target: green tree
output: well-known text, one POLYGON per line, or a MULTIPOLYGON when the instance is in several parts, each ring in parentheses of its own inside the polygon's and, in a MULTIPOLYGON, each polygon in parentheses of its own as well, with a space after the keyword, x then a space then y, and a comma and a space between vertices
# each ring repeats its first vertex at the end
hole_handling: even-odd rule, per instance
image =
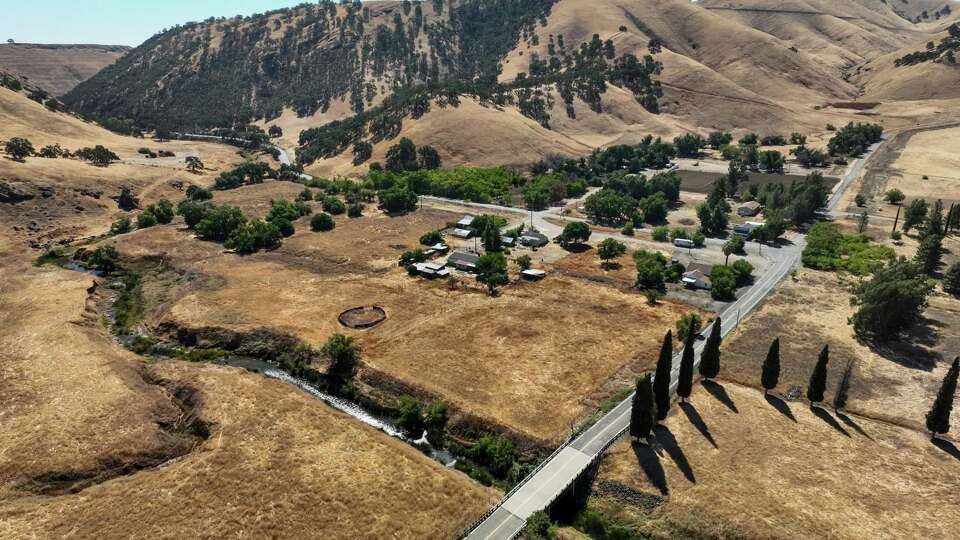
POLYGON ((320 351, 329 358, 330 363, 327 374, 335 384, 341 384, 352 377, 360 358, 361 351, 359 346, 352 337, 346 336, 342 334, 336 333, 329 337, 327 341, 320 351))
POLYGON ((834 412, 836 413, 845 408, 848 402, 849 392, 852 380, 853 370, 853 362, 849 361, 845 367, 842 375, 838 382, 833 401, 834 412))
POLYGON ((5 152, 12 160, 22 162, 25 158, 34 154, 35 150, 32 144, 28 139, 19 137, 13 137, 6 142, 5 147, 5 152))
POLYGON ((609 267, 611 261, 625 254, 626 250, 626 245, 612 238, 606 238, 597 245, 597 254, 601 261, 601 265, 605 268, 609 267))
POLYGON ((629 428, 630 436, 635 439, 647 439, 657 420, 657 414, 654 393, 651 383, 651 378, 648 372, 637 380, 636 387, 631 406, 631 414, 629 428))
POLYGON ((155 206, 151 205, 137 215, 137 229, 145 229, 157 225, 158 221, 154 212, 155 206))
POLYGON ((449 415, 447 405, 441 401, 434 401, 425 407, 423 413, 424 424, 427 431, 427 438, 431 445, 437 448, 442 448, 445 443, 445 436, 449 415))
POLYGON ((890 189, 885 193, 884 198, 888 203, 897 205, 902 203, 905 199, 905 194, 901 190, 897 189, 890 189))
POLYGON ((916 322, 927 305, 927 299, 933 288, 916 264, 902 258, 891 262, 885 267, 875 272, 870 280, 862 282, 854 287, 851 302, 857 309, 851 320, 857 336, 883 341, 893 339, 916 322))
POLYGON ((354 166, 358 166, 369 160, 372 156, 373 146, 371 143, 363 141, 356 141, 353 146, 353 160, 352 162, 354 166))
POLYGON ((239 208, 225 205, 211 208, 196 225, 195 229, 198 235, 201 239, 220 242, 226 241, 234 230, 246 223, 247 219, 239 208))
POLYGON ((193 230, 211 208, 210 203, 200 203, 190 199, 185 199, 178 204, 177 209, 177 213, 183 217, 184 221, 188 228, 193 230))
POLYGON ((391 146, 388 150, 386 156, 386 168, 393 172, 399 173, 405 171, 416 171, 419 167, 417 156, 417 148, 413 141, 405 137, 400 140, 398 144, 391 146))
POLYGON ((736 260, 732 265, 728 266, 733 270, 735 277, 737 286, 740 287, 748 285, 753 278, 752 271, 753 273, 753 265, 744 259, 736 260))
POLYGON ((785 165, 785 160, 783 156, 779 151, 771 150, 760 152, 759 161, 760 168, 769 173, 782 173, 785 165))
POLYGON ((502 245, 499 228, 491 222, 488 222, 482 233, 482 242, 486 253, 493 253, 502 251, 502 245))
POLYGON ((526 523, 524 530, 524 537, 530 540, 550 540, 550 528, 552 524, 548 515, 545 511, 541 510, 531 514, 526 523))
POLYGON ((212 192, 208 189, 193 185, 189 185, 186 190, 186 195, 189 200, 194 201, 202 201, 211 200, 213 196, 212 192))
POLYGON ((196 156, 188 156, 185 160, 186 166, 188 171, 192 173, 200 173, 204 169, 204 165, 200 158, 196 156))
POLYGON ((592 232, 590 228, 586 223, 575 221, 567 224, 564 228, 560 236, 561 244, 565 247, 575 243, 582 243, 588 241, 592 232))
POLYGON ((441 168, 442 162, 439 154, 435 148, 429 145, 425 145, 419 148, 419 168, 425 170, 435 170, 441 168))
POLYGON ((110 233, 114 235, 124 234, 130 232, 132 229, 132 224, 130 218, 124 217, 116 221, 112 224, 110 229, 110 233))
POLYGON ((477 279, 480 283, 484 283, 487 287, 491 296, 496 294, 497 287, 507 284, 509 280, 507 272, 507 263, 506 259, 502 253, 489 253, 480 257, 476 264, 477 279))
POLYGON ((106 273, 110 273, 120 268, 119 260, 120 256, 116 248, 111 245, 105 245, 99 247, 92 253, 87 261, 87 265, 91 268, 106 273))
POLYGON ((638 250, 633 254, 637 269, 637 277, 636 286, 643 291, 652 291, 661 293, 665 291, 666 269, 666 261, 662 254, 655 252, 649 252, 645 250, 638 250))
POLYGON ((730 255, 743 253, 745 245, 745 242, 743 238, 739 236, 733 235, 723 244, 723 252, 725 256, 725 265, 729 264, 729 259, 730 255))
POLYGON ((174 216, 174 209, 172 203, 168 200, 162 197, 155 206, 151 205, 152 212, 156 217, 158 223, 165 224, 169 224, 172 220, 174 216))
POLYGON ((416 400, 409 396, 402 396, 399 401, 398 407, 399 413, 397 420, 397 425, 413 438, 418 438, 422 435, 424 428, 422 405, 416 400))
POLYGON ((960 296, 960 262, 956 262, 947 270, 943 282, 944 291, 955 296, 960 296))
POLYGON ((312 216, 311 221, 311 229, 315 232, 323 232, 333 230, 335 227, 335 222, 332 216, 324 212, 320 212, 312 216))
POLYGON ((440 231, 435 230, 426 233, 419 238, 420 244, 426 246, 433 246, 439 243, 443 243, 442 233, 441 235, 440 231))
POLYGON ((693 158, 698 157, 702 148, 706 146, 706 142, 699 135, 688 133, 674 138, 674 145, 678 156, 693 158))
POLYGON ((827 369, 829 358, 829 349, 828 345, 824 345, 819 355, 817 362, 811 375, 806 394, 808 399, 812 404, 822 402, 824 398, 824 393, 827 380, 827 369))
POLYGON ((941 262, 943 250, 942 243, 942 237, 935 234, 931 234, 923 237, 919 244, 915 260, 923 273, 930 275, 934 273, 939 266, 941 262))
POLYGON ((711 295, 715 300, 724 301, 731 301, 736 298, 735 293, 737 286, 737 280, 736 273, 730 266, 715 266, 712 271, 710 276, 712 284, 711 291, 711 295))
POLYGON ((722 326, 721 319, 718 315, 713 322, 710 335, 706 341, 705 346, 701 354, 701 361, 699 367, 700 375, 705 379, 711 379, 715 378, 719 375, 720 367, 720 359, 721 355, 720 348, 722 341, 722 326))
POLYGON ((702 320, 699 314, 695 312, 690 312, 682 316, 676 321, 677 337, 683 340, 689 333, 698 334, 702 328, 702 320))
POLYGON ((950 417, 957 386, 958 382, 958 374, 960 374, 960 356, 955 358, 944 379, 932 406, 926 417, 926 427, 933 437, 939 434, 946 434, 950 428, 950 417))
POLYGON ((346 205, 339 199, 335 197, 329 196, 324 198, 322 205, 324 211, 332 215, 338 215, 346 213, 346 205))
POLYGON ((417 207, 418 197, 413 191, 401 187, 395 186, 378 192, 378 197, 380 205, 387 213, 396 213, 414 211, 417 207))
POLYGON ((771 390, 775 389, 779 382, 780 368, 780 343, 779 338, 775 338, 771 344, 762 366, 761 381, 765 394, 771 390))
POLYGON ((673 339, 672 332, 668 330, 664 338, 658 359, 653 384, 653 389, 655 398, 657 415, 657 420, 662 421, 667 417, 671 405, 670 388, 673 352, 672 347, 673 339))
POLYGON ((907 234, 911 229, 920 225, 926 220, 928 211, 928 203, 923 199, 915 199, 908 205, 904 215, 904 221, 902 227, 903 232, 907 234))
POLYGON ((684 338, 684 348, 682 353, 678 379, 677 393, 682 402, 686 402, 692 392, 694 369, 695 354, 694 345, 695 333, 689 330, 684 338))
POLYGON ((520 269, 522 271, 530 269, 532 264, 532 261, 529 255, 524 254, 515 258, 514 260, 517 265, 520 269))

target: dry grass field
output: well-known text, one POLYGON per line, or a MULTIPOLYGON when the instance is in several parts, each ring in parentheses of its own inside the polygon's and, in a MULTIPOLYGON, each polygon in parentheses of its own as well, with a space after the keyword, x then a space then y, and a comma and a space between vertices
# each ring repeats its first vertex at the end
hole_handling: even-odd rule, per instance
POLYGON ((779 410, 765 400, 761 392, 729 383, 723 385, 724 404, 698 384, 692 397, 692 405, 673 412, 663 428, 658 428, 653 448, 624 441, 613 447, 602 462, 596 486, 609 482, 654 496, 664 496, 666 501, 652 512, 614 502, 615 512, 655 537, 716 538, 915 538, 948 539, 960 535, 960 500, 954 482, 960 470, 960 453, 952 445, 936 446, 922 433, 854 416, 837 417, 824 411, 815 414, 803 403, 778 403, 779 410))
MULTIPOLYGON (((157 538, 214 537, 286 538, 312 536, 335 539, 357 538, 450 538, 494 501, 498 494, 471 481, 467 476, 443 467, 408 445, 384 435, 284 384, 232 368, 176 363, 150 366, 150 377, 181 396, 199 393, 199 416, 209 424, 209 436, 182 458, 64 496, 10 498, 0 504, 0 535, 9 538, 42 537, 157 538)), ((136 418, 128 408, 117 408, 125 417, 136 418)), ((44 447, 42 455, 56 454, 44 447)))
POLYGON ((80 45, 49 45, 0 43, 0 70, 4 70, 28 77, 30 82, 57 96, 65 94, 78 84, 112 63, 130 49, 125 46, 80 45))
POLYGON ((854 375, 850 396, 850 411, 920 429, 950 360, 960 351, 960 300, 943 295, 933 296, 925 313, 926 320, 906 339, 893 341, 883 348, 877 350, 857 341, 846 319, 855 312, 849 304, 849 292, 835 274, 801 269, 795 279, 787 279, 724 343, 721 378, 759 387, 760 368, 773 337, 781 338, 781 374, 778 392, 784 392, 794 385, 805 390, 819 351, 824 344, 830 344, 830 358, 827 399, 832 399, 834 388, 847 362, 854 362, 854 375))
MULTIPOLYGON (((393 219, 371 209, 359 219, 337 218, 338 226, 332 233, 310 233, 305 218, 297 223, 298 232, 275 251, 243 257, 224 253, 222 246, 193 239, 175 224, 132 233, 113 240, 124 255, 136 258, 160 254, 176 269, 204 279, 193 279, 149 320, 154 325, 170 324, 187 329, 219 328, 246 334, 270 328, 318 347, 334 332, 353 333, 364 349, 364 380, 394 380, 412 392, 447 400, 458 410, 525 435, 545 444, 561 439, 570 427, 634 375, 653 366, 659 338, 687 308, 669 301, 650 308, 642 295, 600 283, 554 274, 541 283, 514 283, 493 299, 474 285, 474 278, 464 275, 457 288, 408 277, 395 263, 402 252, 416 247, 420 235, 461 217, 456 213, 431 208, 393 219), (336 321, 339 313, 359 305, 377 305, 387 310, 388 320, 367 331, 348 331, 336 321)), ((294 189, 276 181, 216 195, 215 201, 236 203, 250 212, 248 201, 291 196, 294 189)))

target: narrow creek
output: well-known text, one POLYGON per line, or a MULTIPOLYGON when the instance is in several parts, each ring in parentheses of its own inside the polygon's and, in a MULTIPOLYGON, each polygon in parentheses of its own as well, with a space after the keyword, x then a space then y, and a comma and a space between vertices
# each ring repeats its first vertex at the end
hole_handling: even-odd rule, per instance
MULTIPOLYGON (((446 449, 436 448, 427 440, 425 430, 419 439, 410 438, 394 421, 373 414, 354 402, 325 392, 307 381, 297 378, 270 362, 256 358, 226 356, 213 360, 215 364, 239 368, 258 373, 267 378, 278 380, 294 386, 331 407, 351 416, 364 423, 417 448, 438 462, 448 467, 453 467, 457 461, 456 457, 446 449)), ((76 261, 71 260, 62 266, 68 269, 106 279, 110 279, 102 272, 87 268, 76 261)), ((112 338, 119 344, 128 348, 135 339, 147 335, 139 330, 134 333, 126 334, 111 333, 112 338)), ((108 306, 106 314, 111 323, 115 323, 113 305, 115 293, 108 306)), ((117 283, 109 283, 106 288, 113 290, 117 283)))

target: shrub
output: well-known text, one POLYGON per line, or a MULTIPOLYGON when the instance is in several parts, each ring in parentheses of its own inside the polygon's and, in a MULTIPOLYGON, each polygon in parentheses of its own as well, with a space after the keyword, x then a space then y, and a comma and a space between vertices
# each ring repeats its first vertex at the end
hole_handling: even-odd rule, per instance
POLYGON ((288 237, 292 236, 295 232, 295 228, 292 222, 284 218, 277 218, 269 221, 270 224, 274 225, 283 237, 288 237))
POLYGON ((128 233, 132 230, 132 224, 130 218, 124 217, 111 224, 110 233, 116 235, 128 233))
POLYGON ((106 245, 99 247, 92 253, 87 262, 88 266, 93 269, 108 273, 115 271, 119 268, 119 253, 113 245, 106 245))
POLYGON ((335 222, 332 216, 326 213, 322 212, 314 215, 311 219, 311 229, 315 232, 321 232, 333 230, 335 227, 335 222))
POLYGON ((334 215, 338 215, 346 213, 346 205, 340 200, 334 197, 325 197, 322 204, 323 210, 328 213, 334 215))
POLYGON ((311 206, 304 201, 299 200, 294 203, 294 205, 298 212, 299 216, 308 216, 312 214, 313 210, 311 206))
POLYGON ((865 207, 867 202, 865 196, 861 194, 857 194, 855 198, 855 204, 859 207, 865 207))
POLYGON ((255 220, 247 222, 235 229, 225 243, 225 247, 233 250, 239 254, 247 254, 254 253, 262 249, 274 249, 280 246, 282 239, 281 232, 275 224, 261 220, 255 220))
POLYGON ((628 223, 622 228, 621 233, 626 236, 634 236, 634 228, 632 223, 628 223))
POLYGON ((362 211, 363 207, 360 203, 356 203, 349 206, 347 213, 348 217, 353 218, 358 218, 362 216, 362 211))
POLYGON ((152 205, 137 215, 137 229, 143 229, 155 226, 159 222, 153 211, 153 205, 152 205))
POLYGON ((189 185, 186 190, 186 197, 193 201, 200 201, 211 200, 213 196, 212 192, 208 189, 193 185, 189 185))
POLYGON ((442 236, 439 231, 431 231, 421 236, 419 240, 420 244, 427 246, 432 246, 443 242, 442 236))
POLYGON ((526 270, 531 268, 532 262, 530 255, 522 255, 515 258, 515 262, 521 270, 521 271, 526 270))
POLYGON ((653 229, 652 234, 653 240, 660 242, 667 242, 669 237, 670 233, 669 227, 664 225, 662 226, 658 226, 653 229))
POLYGON ((509 439, 497 435, 485 434, 469 449, 470 457, 487 468, 495 477, 502 478, 506 476, 513 464, 514 454, 514 445, 509 439))
POLYGON ((177 213, 183 217, 187 227, 193 229, 203 218, 211 207, 210 203, 202 203, 196 202, 190 199, 185 199, 178 204, 177 209, 177 213))
POLYGON ((16 161, 20 161, 29 156, 33 155, 34 151, 34 147, 30 141, 24 138, 17 137, 13 137, 5 143, 5 151, 10 158, 16 161))
MULTIPOLYGON (((902 203, 905 199, 905 194, 898 189, 890 189, 885 194, 885 200, 891 204, 898 204, 902 203)), ((859 204, 858 204, 858 206, 864 206, 859 204)))
POLYGON ((677 332, 676 336, 678 340, 684 340, 685 338, 691 330, 694 334, 699 333, 702 328, 703 321, 698 313, 692 312, 684 315, 676 321, 676 326, 677 332))
POLYGON ((169 200, 163 198, 155 205, 151 205, 147 210, 151 210, 156 217, 158 223, 163 224, 169 224, 172 220, 174 216, 174 209, 169 200))

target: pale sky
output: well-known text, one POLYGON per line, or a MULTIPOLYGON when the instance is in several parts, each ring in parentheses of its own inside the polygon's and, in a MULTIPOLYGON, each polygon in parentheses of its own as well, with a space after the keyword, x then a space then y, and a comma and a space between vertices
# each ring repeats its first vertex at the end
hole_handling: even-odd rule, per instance
POLYGON ((200 21, 211 17, 248 15, 301 4, 303 0, 69 0, 28 1, 23 0, 0 0, 0 44, 11 38, 19 43, 138 45, 162 29, 191 21, 200 21))

